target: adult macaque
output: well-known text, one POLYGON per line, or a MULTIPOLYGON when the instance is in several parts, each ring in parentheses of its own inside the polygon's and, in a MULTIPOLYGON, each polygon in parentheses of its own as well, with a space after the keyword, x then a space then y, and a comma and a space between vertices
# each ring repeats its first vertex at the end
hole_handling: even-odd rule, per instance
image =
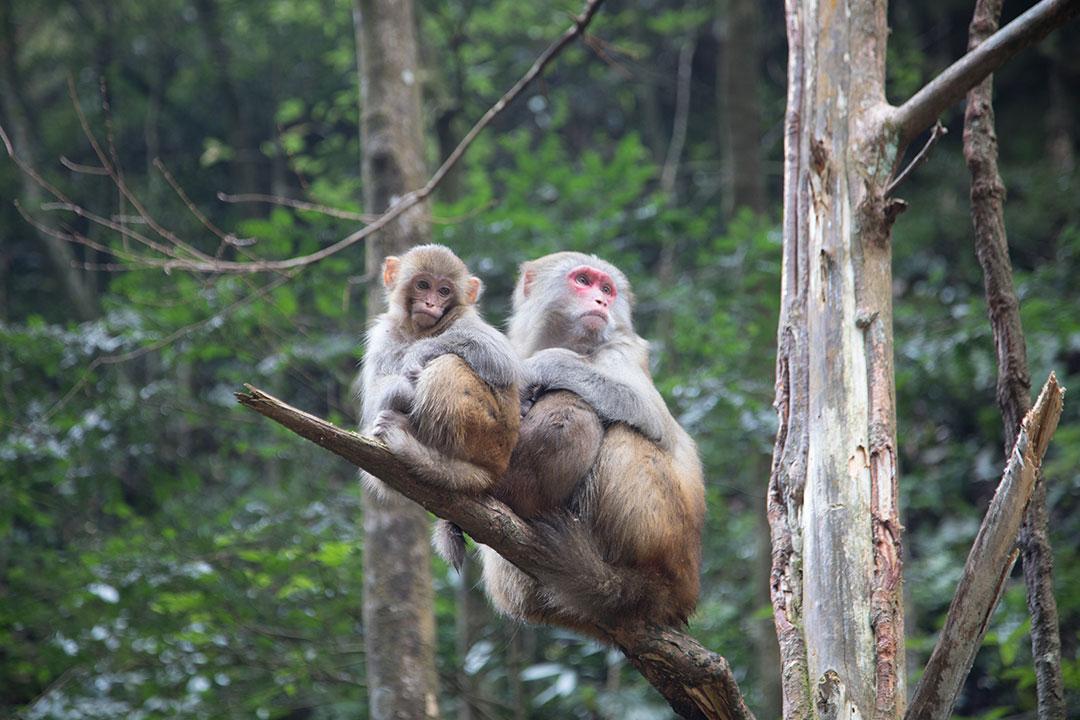
POLYGON ((611 264, 587 254, 562 252, 524 263, 516 289, 509 331, 510 342, 525 360, 524 411, 519 440, 508 470, 491 492, 524 517, 534 519, 544 538, 558 548, 561 566, 539 583, 486 547, 482 548, 485 587, 496 609, 518 619, 558 624, 586 631, 593 624, 610 625, 641 618, 664 624, 685 623, 697 603, 704 496, 702 471, 695 444, 672 416, 648 375, 648 344, 634 332, 631 319, 632 296, 627 278, 611 264))
MULTIPOLYGON (((487 491, 506 470, 518 435, 520 362, 504 336, 481 319, 475 306, 483 286, 452 251, 440 245, 421 245, 399 257, 387 257, 381 271, 387 298, 387 309, 368 330, 361 374, 363 429, 382 441, 417 477, 458 492, 477 493, 487 491)), ((434 544, 449 562, 459 565, 462 558, 452 554, 465 549, 458 530, 451 525, 439 523, 434 544)), ((386 490, 382 482, 364 472, 365 481, 376 491, 386 490)))

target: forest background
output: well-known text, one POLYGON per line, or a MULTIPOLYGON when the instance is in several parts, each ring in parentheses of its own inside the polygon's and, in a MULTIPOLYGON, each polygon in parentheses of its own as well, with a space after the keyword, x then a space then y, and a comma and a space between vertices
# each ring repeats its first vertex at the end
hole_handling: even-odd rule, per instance
MULTIPOLYGON (((358 245, 293 275, 213 276, 141 268, 52 236, 42 228, 68 228, 123 252, 122 233, 107 232, 48 197, 7 158, 0 165, 0 714, 34 718, 163 717, 364 718, 368 711, 362 626, 360 492, 353 468, 236 406, 232 392, 248 381, 343 426, 356 424, 349 386, 362 353, 365 290, 372 277, 358 245)), ((772 401, 780 258, 779 199, 786 50, 779 3, 635 0, 604 7, 587 33, 480 137, 434 195, 434 239, 452 246, 488 284, 482 307, 493 322, 504 320, 517 263, 560 248, 593 251, 623 267, 636 287, 638 330, 653 343, 653 373, 669 404, 700 445, 709 484, 702 601, 690 632, 728 658, 759 717, 777 716, 777 655, 767 594, 768 542, 763 499, 776 427, 772 401)), ((361 213, 358 81, 353 6, 346 0, 165 0, 156 3, 9 0, 0 4, 0 121, 23 156, 76 202, 125 228, 145 230, 146 221, 97 165, 75 103, 154 218, 208 252, 234 259, 297 256, 327 246, 357 228, 356 220, 264 202, 226 202, 218 196, 260 193, 361 213)), ((923 667, 1002 463, 994 351, 972 239, 959 106, 944 119, 951 131, 899 193, 912 205, 894 226, 896 359, 910 671, 923 667)), ((1066 388, 1080 385, 1080 175, 1075 160, 1080 121, 1080 31, 1074 23, 1019 56, 994 77, 1009 238, 1033 378, 1055 369, 1066 388)), ((669 717, 669 707, 616 653, 564 631, 516 626, 492 615, 476 586, 475 567, 463 577, 435 564, 440 706, 447 717, 669 717)), ((417 0, 428 163, 433 168, 580 8, 574 2, 417 0)), ((1080 707, 1080 412, 1069 402, 1045 467, 1067 693, 1080 707)), ((1010 582, 956 710, 958 718, 1030 717, 1035 696, 1023 582, 1010 582)), ((966 49, 971 2, 916 0, 890 8, 889 97, 906 98, 966 49)), ((1025 8, 1009 3, 1005 21, 1025 8)))

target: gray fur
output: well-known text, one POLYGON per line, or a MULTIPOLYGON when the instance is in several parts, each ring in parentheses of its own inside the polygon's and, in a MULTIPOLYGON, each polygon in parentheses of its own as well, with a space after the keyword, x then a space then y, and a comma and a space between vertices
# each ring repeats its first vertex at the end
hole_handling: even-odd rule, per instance
POLYGON ((413 343, 404 359, 403 368, 406 375, 415 374, 433 358, 446 354, 453 354, 465 361, 482 380, 494 389, 504 389, 520 382, 521 371, 514 352, 505 336, 483 321, 473 312, 460 318, 446 331, 436 336, 420 339, 413 343))
POLYGON ((656 405, 661 401, 651 382, 642 383, 635 373, 623 371, 617 377, 601 364, 577 353, 561 348, 549 348, 540 351, 525 362, 525 391, 568 390, 578 395, 593 408, 604 423, 623 422, 633 427, 655 443, 663 444, 665 439, 665 416, 656 405))
POLYGON ((493 492, 530 521, 546 546, 559 548, 554 567, 537 568, 536 578, 526 575, 489 548, 480 546, 485 588, 497 610, 518 619, 558 624, 595 635, 595 625, 615 625, 638 617, 662 623, 684 623, 696 600, 701 525, 704 513, 704 487, 694 442, 678 424, 654 386, 648 370, 648 344, 634 332, 631 316, 633 299, 626 276, 608 262, 583 253, 563 252, 522 264, 508 333, 511 344, 525 360, 521 434, 508 471, 493 492), (568 275, 581 264, 604 271, 613 278, 617 293, 608 307, 608 324, 584 323, 581 307, 567 292, 568 275))

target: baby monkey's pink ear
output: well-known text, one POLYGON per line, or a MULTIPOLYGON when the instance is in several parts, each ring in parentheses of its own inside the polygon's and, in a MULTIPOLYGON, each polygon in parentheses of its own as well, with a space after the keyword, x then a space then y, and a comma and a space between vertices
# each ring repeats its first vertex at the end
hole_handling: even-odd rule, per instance
POLYGON ((400 258, 395 256, 387 256, 384 261, 382 271, 382 277, 383 283, 386 288, 391 288, 397 280, 399 273, 401 262, 400 258))
POLYGON ((466 286, 466 299, 469 304, 474 304, 478 301, 483 289, 483 284, 479 278, 474 276, 467 277, 466 286))

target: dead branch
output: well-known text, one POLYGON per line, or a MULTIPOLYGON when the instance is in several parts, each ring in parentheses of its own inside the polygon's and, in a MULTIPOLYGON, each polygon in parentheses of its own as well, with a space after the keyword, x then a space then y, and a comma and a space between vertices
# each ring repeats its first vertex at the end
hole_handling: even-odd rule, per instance
MULTIPOLYGON (((192 272, 244 274, 293 270, 312 265, 362 241, 391 223, 406 211, 427 199, 466 152, 479 134, 519 96, 543 71, 557 55, 575 39, 583 34, 595 16, 604 0, 586 0, 582 13, 574 18, 572 25, 540 54, 525 74, 487 110, 468 132, 424 186, 406 194, 369 224, 334 243, 311 254, 279 260, 228 261, 209 256, 180 239, 175 233, 161 225, 151 216, 136 194, 126 184, 117 164, 109 159, 92 131, 77 101, 75 107, 84 132, 103 170, 117 187, 121 194, 155 232, 170 243, 166 246, 127 230, 120 230, 113 224, 100 223, 93 213, 79 212, 85 217, 140 243, 163 256, 133 254, 129 261, 167 271, 180 270, 192 272)), ((61 203, 76 205, 34 170, 31 165, 16 154, 2 126, 0 126, 0 139, 8 154, 23 172, 61 203)))
POLYGON ((1080 0, 1042 0, 947 68, 894 111, 891 119, 892 125, 899 131, 901 148, 906 146, 920 133, 931 125, 938 116, 979 82, 1024 48, 1039 41, 1052 31, 1072 18, 1080 11, 1080 0))
MULTIPOLYGON (((968 93, 964 127, 964 154, 971 177, 970 197, 976 254, 983 271, 988 314, 992 329, 997 359, 997 401, 1002 413, 1006 457, 1010 452, 1022 419, 1031 407, 1031 382, 1025 342, 1009 256, 1004 214, 1005 187, 998 168, 998 151, 993 104, 993 77, 989 76, 968 93)), ((1031 641, 1035 670, 1039 720, 1064 720, 1066 711, 1061 663, 1061 643, 1056 599, 1053 592, 1052 552, 1048 537, 1045 481, 1040 472, 1020 530, 1020 543, 1029 612, 1031 616, 1031 641)), ((969 30, 969 48, 975 48, 998 30, 1003 0, 977 0, 969 30)))
POLYGON ((1031 496, 1042 460, 1062 412, 1064 389, 1059 386, 1055 375, 1051 373, 1031 411, 1025 416, 1003 476, 975 539, 938 640, 905 715, 905 720, 946 720, 950 715, 957 696, 974 660, 1016 556, 1015 542, 1024 510, 1031 496))
MULTIPOLYGON (((509 507, 487 495, 473 496, 457 494, 417 479, 380 443, 297 409, 247 384, 246 391, 235 393, 240 403, 378 477, 391 487, 440 517, 452 521, 480 542, 491 547, 525 572, 543 582, 559 567, 558 548, 542 545, 531 525, 517 516, 509 507)), ((635 623, 631 626, 597 627, 596 631, 624 651, 632 664, 655 686, 682 717, 706 720, 752 720, 727 661, 678 629, 635 623)))
POLYGON ((940 138, 947 134, 948 130, 938 120, 933 127, 930 135, 923 147, 906 167, 900 172, 896 176, 888 185, 886 191, 886 196, 890 195, 919 167, 928 159, 930 151, 940 138))

